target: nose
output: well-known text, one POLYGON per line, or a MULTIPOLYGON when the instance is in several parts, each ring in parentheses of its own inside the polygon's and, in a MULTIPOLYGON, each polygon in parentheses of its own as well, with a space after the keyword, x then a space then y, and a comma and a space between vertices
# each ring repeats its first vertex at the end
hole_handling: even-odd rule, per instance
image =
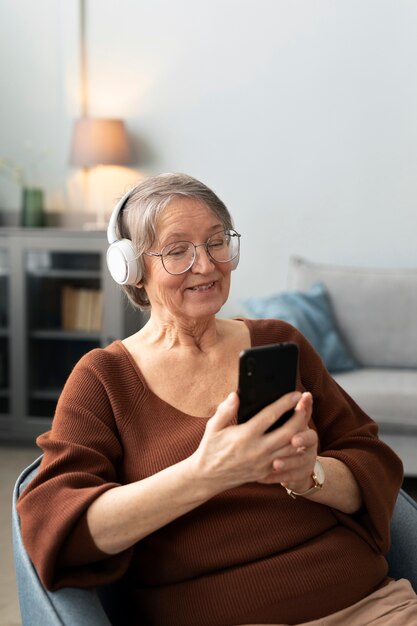
POLYGON ((214 264, 213 260, 209 255, 207 251, 206 244, 198 244, 195 248, 195 259, 193 264, 191 268, 192 271, 196 271, 198 273, 207 273, 212 271, 214 264))

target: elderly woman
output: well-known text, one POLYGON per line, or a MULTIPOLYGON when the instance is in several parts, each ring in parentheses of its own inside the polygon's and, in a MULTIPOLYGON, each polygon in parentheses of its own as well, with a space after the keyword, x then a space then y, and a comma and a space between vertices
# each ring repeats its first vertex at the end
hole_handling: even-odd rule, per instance
POLYGON ((389 613, 388 620, 377 624, 417 624, 417 600, 407 581, 389 581, 384 555, 389 547, 390 518, 402 478, 402 463, 377 436, 377 426, 330 377, 316 351, 294 327, 277 320, 222 319, 215 317, 228 297, 232 270, 238 263, 240 238, 223 203, 208 187, 186 175, 167 174, 148 178, 128 194, 118 206, 110 223, 117 222, 118 239, 109 250, 110 269, 137 308, 150 310, 149 321, 137 334, 86 354, 73 370, 61 395, 51 430, 37 440, 45 454, 38 474, 21 497, 18 507, 25 544, 45 586, 51 590, 67 586, 91 587, 121 578, 129 597, 133 624, 172 626, 224 626, 240 624, 315 624, 361 626, 389 613), (300 354, 297 389, 274 402, 244 424, 237 424, 239 353, 247 347, 288 341, 297 342, 300 354), (283 426, 265 433, 290 408, 294 414, 283 426))

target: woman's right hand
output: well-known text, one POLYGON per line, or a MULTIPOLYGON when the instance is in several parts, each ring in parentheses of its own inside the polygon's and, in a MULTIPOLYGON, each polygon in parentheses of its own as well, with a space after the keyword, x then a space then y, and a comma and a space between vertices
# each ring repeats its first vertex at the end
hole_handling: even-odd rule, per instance
MULTIPOLYGON (((219 406, 214 416, 208 421, 204 435, 198 448, 189 460, 194 462, 195 477, 204 483, 212 495, 248 482, 280 482, 280 475, 273 466, 275 459, 288 457, 294 454, 294 448, 290 441, 299 432, 308 430, 308 423, 311 416, 311 395, 298 392, 289 393, 265 408, 244 424, 236 425, 235 420, 239 403, 238 395, 234 391, 219 406), (294 409, 294 415, 282 426, 268 433, 264 432, 282 415, 290 409, 294 409)), ((317 435, 312 431, 306 436, 312 447, 314 460, 317 447, 317 435)))

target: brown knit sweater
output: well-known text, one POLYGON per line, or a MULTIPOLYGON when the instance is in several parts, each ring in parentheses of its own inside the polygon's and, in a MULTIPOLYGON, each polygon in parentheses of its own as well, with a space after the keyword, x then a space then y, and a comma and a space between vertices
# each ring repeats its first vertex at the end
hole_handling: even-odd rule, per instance
POLYGON ((301 334, 286 323, 271 320, 247 321, 253 345, 295 340, 300 346, 299 388, 311 391, 314 398, 313 420, 320 439, 320 455, 338 458, 348 465, 362 489, 364 509, 352 517, 300 497, 293 501, 280 486, 249 484, 226 491, 150 535, 122 554, 110 557, 98 550, 88 533, 85 510, 98 495, 112 487, 144 478, 191 455, 199 445, 207 420, 191 417, 169 406, 149 390, 142 375, 121 342, 115 342, 107 348, 94 350, 82 358, 72 373, 59 400, 51 431, 37 440, 45 455, 39 472, 17 503, 25 545, 45 585, 51 590, 66 586, 93 586, 123 577, 133 605, 132 624, 167 626, 224 626, 247 623, 299 623, 337 611, 356 601, 385 582, 388 567, 383 555, 389 547, 389 522, 402 478, 402 463, 390 449, 377 438, 377 427, 329 376, 317 354, 301 334))

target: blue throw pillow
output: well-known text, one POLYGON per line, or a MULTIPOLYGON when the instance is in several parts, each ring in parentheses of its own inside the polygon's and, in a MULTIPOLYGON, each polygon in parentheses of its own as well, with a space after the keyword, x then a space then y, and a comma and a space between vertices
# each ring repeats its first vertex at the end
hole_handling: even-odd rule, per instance
POLYGON ((322 283, 315 283, 308 292, 285 292, 267 297, 255 297, 243 300, 242 303, 251 315, 257 318, 269 319, 273 318, 287 321, 298 329, 310 342, 316 349, 321 356, 328 370, 335 372, 356 369, 358 365, 350 354, 336 327, 326 289, 322 283))

